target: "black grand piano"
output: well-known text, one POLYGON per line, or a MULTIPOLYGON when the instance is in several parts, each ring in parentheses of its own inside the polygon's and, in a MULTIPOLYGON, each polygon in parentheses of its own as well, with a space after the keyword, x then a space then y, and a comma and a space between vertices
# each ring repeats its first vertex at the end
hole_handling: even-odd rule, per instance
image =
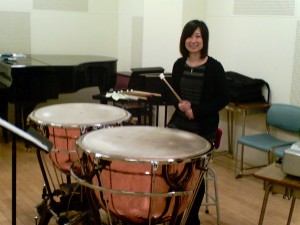
POLYGON ((0 68, 0 117, 7 119, 7 102, 15 103, 15 124, 19 127, 23 127, 22 122, 38 103, 44 102, 50 99, 57 99, 60 93, 71 93, 86 87, 98 86, 101 91, 105 92, 114 87, 116 80, 117 59, 109 57, 86 55, 26 55, 7 54, 1 55, 0 68))

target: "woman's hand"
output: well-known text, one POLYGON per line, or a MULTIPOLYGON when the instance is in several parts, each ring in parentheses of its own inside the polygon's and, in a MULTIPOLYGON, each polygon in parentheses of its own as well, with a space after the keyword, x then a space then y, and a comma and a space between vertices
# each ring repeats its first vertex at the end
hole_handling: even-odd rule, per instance
POLYGON ((178 104, 178 108, 183 112, 185 112, 190 109, 191 109, 191 103, 189 101, 185 100, 184 100, 178 104))
POLYGON ((183 112, 185 113, 185 114, 188 118, 189 119, 191 120, 194 119, 194 115, 191 107, 191 103, 188 101, 185 100, 181 102, 178 105, 179 109, 183 112))
POLYGON ((193 120, 194 118, 193 110, 192 109, 188 109, 190 110, 185 111, 185 115, 187 116, 189 120, 193 120))

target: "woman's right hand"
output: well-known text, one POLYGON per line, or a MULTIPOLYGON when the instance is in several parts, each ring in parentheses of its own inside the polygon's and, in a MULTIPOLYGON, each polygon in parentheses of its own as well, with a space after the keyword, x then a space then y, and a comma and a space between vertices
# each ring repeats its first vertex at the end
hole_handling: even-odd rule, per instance
POLYGON ((184 100, 178 104, 178 108, 183 112, 185 112, 191 109, 191 103, 189 101, 185 100, 184 100))

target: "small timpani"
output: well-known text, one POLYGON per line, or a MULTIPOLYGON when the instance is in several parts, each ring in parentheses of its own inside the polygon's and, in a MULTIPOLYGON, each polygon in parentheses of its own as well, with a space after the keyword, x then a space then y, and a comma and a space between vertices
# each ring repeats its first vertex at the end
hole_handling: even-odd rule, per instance
POLYGON ((72 163, 81 157, 76 152, 75 148, 76 140, 82 135, 94 130, 113 127, 117 126, 121 126, 127 123, 131 117, 131 114, 127 111, 118 107, 108 105, 91 103, 65 103, 61 104, 57 104, 39 108, 31 112, 28 118, 30 124, 34 126, 38 130, 53 143, 53 148, 49 154, 50 158, 56 167, 62 172, 68 174, 72 163))

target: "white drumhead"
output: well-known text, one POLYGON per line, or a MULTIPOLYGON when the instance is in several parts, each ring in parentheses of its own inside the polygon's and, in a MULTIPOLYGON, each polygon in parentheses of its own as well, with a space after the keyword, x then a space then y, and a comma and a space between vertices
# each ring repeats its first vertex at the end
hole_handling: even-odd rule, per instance
POLYGON ((210 143, 206 140, 198 135, 188 132, 174 129, 157 127, 137 126, 125 126, 123 127, 118 127, 111 129, 105 129, 94 131, 80 137, 76 144, 81 147, 81 149, 98 157, 114 160, 134 161, 143 162, 151 162, 156 161, 170 163, 174 161, 199 158, 198 157, 207 153, 211 148, 210 143))
POLYGON ((127 121, 131 116, 129 112, 121 108, 113 106, 101 104, 91 103, 64 103, 62 104, 58 104, 42 107, 37 109, 30 113, 29 118, 36 123, 41 124, 62 127, 71 127, 94 126, 113 125, 119 122, 127 121))

